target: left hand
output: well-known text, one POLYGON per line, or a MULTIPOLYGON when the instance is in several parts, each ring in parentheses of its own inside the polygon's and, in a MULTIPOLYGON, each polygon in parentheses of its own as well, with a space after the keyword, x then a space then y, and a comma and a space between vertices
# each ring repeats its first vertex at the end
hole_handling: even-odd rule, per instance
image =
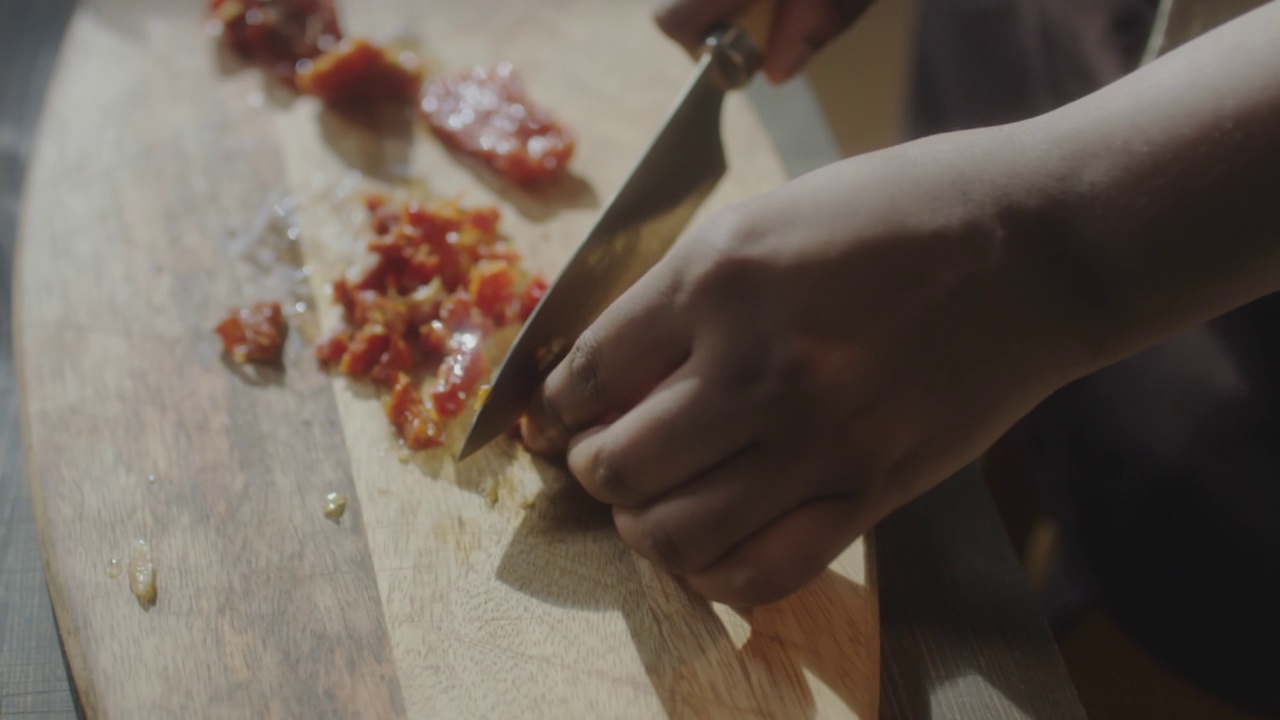
POLYGON ((1076 338, 1061 290, 1069 287, 1041 249, 1056 234, 1025 224, 1043 198, 1041 173, 1027 172, 1018 132, 1003 128, 938 137, 839 163, 722 213, 683 236, 664 259, 600 316, 548 378, 529 411, 524 440, 537 453, 566 451, 569 469, 595 498, 614 506, 615 525, 627 545, 679 575, 706 598, 744 607, 778 600, 818 575, 841 551, 890 511, 939 482, 984 451, 1003 431, 1070 375, 1076 338))

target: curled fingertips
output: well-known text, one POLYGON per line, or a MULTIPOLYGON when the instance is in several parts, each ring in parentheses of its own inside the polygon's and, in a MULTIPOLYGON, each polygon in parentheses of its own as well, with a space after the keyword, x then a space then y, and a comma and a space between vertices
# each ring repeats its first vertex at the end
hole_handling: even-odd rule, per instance
POLYGON ((547 405, 543 393, 539 391, 520 420, 519 429, 522 442, 531 453, 546 457, 557 457, 565 451, 568 441, 567 429, 551 407, 547 405))
POLYGON ((859 495, 815 501, 786 514, 744 542, 709 568, 686 576, 686 581, 693 590, 708 599, 735 607, 752 607, 769 604, 784 599, 821 574, 831 562, 878 519, 878 511, 859 495))
POLYGON ((664 266, 658 265, 605 310, 598 319, 579 336, 566 356, 549 374, 527 409, 522 434, 529 449, 540 454, 554 454, 563 451, 573 436, 613 415, 624 413, 681 364, 688 354, 687 326, 673 310, 664 266))
POLYGON ((570 469, 592 496, 608 504, 635 507, 644 505, 696 478, 741 450, 751 442, 758 424, 742 398, 726 392, 713 363, 695 356, 636 406, 615 421, 575 438, 567 454, 570 469))

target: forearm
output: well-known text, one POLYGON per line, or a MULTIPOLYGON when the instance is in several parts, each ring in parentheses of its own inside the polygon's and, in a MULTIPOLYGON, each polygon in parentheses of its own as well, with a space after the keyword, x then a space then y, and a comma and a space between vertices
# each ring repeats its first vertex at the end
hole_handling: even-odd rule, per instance
POLYGON ((1086 349, 1082 372, 1114 361, 1183 328, 1190 327, 1280 288, 1280 2, 1273 1, 1081 101, 1025 124, 1017 133, 1026 141, 1033 184, 1045 189, 1042 205, 1049 219, 1038 226, 1047 229, 1041 263, 1061 265, 1057 286, 1063 304, 1074 304, 1086 349))

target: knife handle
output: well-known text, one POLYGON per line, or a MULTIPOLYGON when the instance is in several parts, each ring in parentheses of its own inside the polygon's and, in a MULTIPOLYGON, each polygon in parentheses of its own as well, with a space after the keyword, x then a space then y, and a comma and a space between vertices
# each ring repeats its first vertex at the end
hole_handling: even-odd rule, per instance
POLYGON ((779 0, 757 0, 732 18, 732 24, 738 27, 751 39, 761 56, 767 51, 779 0))

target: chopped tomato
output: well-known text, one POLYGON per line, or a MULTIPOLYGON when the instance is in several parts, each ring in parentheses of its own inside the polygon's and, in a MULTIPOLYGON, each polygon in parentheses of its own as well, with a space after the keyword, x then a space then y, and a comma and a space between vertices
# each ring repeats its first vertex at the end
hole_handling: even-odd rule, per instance
POLYGON ((453 293, 442 305, 440 311, 440 319, 450 333, 483 330, 487 324, 484 317, 477 310, 474 300, 464 288, 453 293))
POLYGON ((443 428, 433 409, 425 404, 419 392, 408 375, 401 372, 395 380, 391 393, 384 406, 387 417, 408 448, 414 450, 421 450, 442 446, 444 439, 443 428))
POLYGON ((443 142, 486 163, 502 175, 519 184, 535 184, 546 181, 563 172, 574 151, 575 141, 572 133, 560 124, 545 110, 530 100, 520 78, 508 62, 492 67, 480 66, 459 74, 440 78, 427 83, 422 92, 420 108, 426 123, 443 142))
POLYGON ((286 84, 294 84, 299 61, 316 57, 336 46, 342 35, 332 0, 210 0, 209 7, 210 26, 226 47, 269 72, 286 84))
POLYGON ((345 319, 350 322, 354 312, 354 295, 350 283, 344 278, 340 278, 332 283, 331 288, 332 297, 336 304, 343 308, 345 319))
POLYGON ((419 328, 430 323, 438 318, 445 296, 442 284, 435 280, 417 288, 402 300, 406 310, 406 315, 410 326, 419 328))
POLYGON ((417 99, 423 80, 423 67, 421 59, 414 52, 397 50, 376 45, 364 39, 344 39, 334 48, 309 61, 300 62, 296 85, 301 92, 317 96, 328 105, 343 105, 383 101, 409 103, 417 99))
POLYGON ((468 398, 472 395, 483 378, 486 370, 481 339, 476 333, 456 333, 449 342, 449 355, 439 369, 436 385, 431 396, 433 404, 441 418, 453 418, 465 409, 468 398))
POLYGON ((347 351, 350 341, 350 330, 343 328, 319 342, 315 347, 314 351, 317 359, 322 365, 331 366, 340 363, 347 351))
POLYGON ((353 324, 358 327, 379 326, 384 327, 389 335, 402 336, 407 329, 408 321, 408 310, 402 298, 395 296, 382 295, 372 290, 362 290, 355 293, 353 308, 353 324))
POLYGON ((519 267, 520 254, 497 234, 498 210, 491 208, 467 209, 453 202, 430 206, 414 203, 394 204, 379 195, 366 198, 371 234, 366 244, 367 260, 333 283, 333 300, 343 308, 343 327, 316 347, 316 356, 325 364, 352 378, 367 378, 392 390, 387 413, 410 448, 434 447, 444 441, 443 423, 461 413, 483 380, 487 370, 483 345, 490 331, 521 321, 545 291, 545 282, 538 278, 529 279, 519 267), (437 375, 429 400, 424 404, 416 387, 401 381, 433 366, 437 375))
POLYGON ((429 357, 441 356, 448 350, 449 334, 443 322, 439 320, 433 320, 428 324, 421 326, 419 330, 419 343, 421 351, 429 357))
POLYGON ((520 300, 515 291, 517 280, 515 272, 508 263, 497 260, 483 260, 471 269, 468 291, 478 310, 486 316, 504 324, 519 314, 520 300))
POLYGON ((500 218, 500 211, 495 207, 490 206, 486 208, 479 208, 471 212, 468 219, 470 225, 482 233, 491 235, 496 233, 498 223, 500 218))
POLYGON ((340 371, 349 377, 360 378, 368 376, 381 359, 390 346, 391 338, 386 327, 379 325, 365 325, 356 332, 340 365, 340 371))
POLYGON ((535 276, 526 286, 521 296, 520 307, 518 319, 522 322, 529 318, 542 300, 549 288, 547 281, 542 276, 535 276))
POLYGON ((389 337, 389 344, 370 373, 370 377, 377 383, 390 387, 394 386, 399 375, 410 370, 414 360, 413 351, 403 337, 396 335, 389 337))
POLYGON ((477 247, 477 258, 481 260, 501 260, 506 262, 511 265, 518 265, 521 259, 519 252, 508 242, 503 241, 499 241, 492 244, 484 245, 477 247))
POLYGON ((278 361, 281 355, 287 328, 279 302, 259 302, 247 308, 232 310, 226 319, 216 327, 226 352, 236 362, 242 364, 251 362, 269 363, 278 361))

